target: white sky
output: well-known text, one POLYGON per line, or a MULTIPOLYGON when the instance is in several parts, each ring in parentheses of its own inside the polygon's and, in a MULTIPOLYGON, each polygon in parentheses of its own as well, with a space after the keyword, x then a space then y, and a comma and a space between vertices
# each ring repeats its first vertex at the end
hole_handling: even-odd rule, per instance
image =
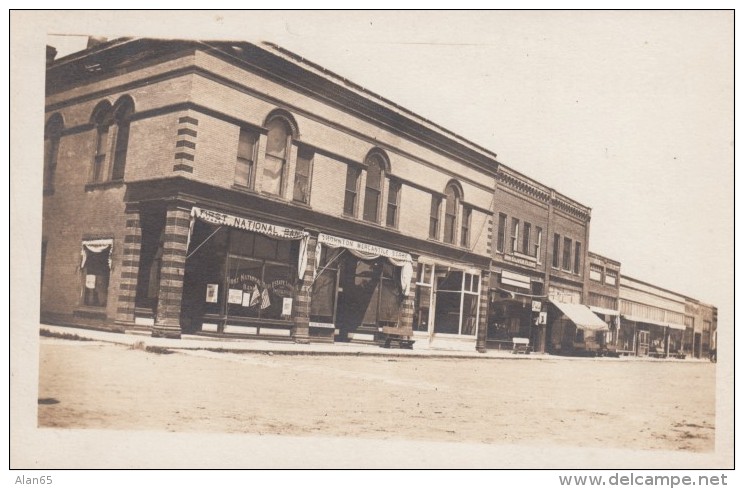
MULTIPOLYGON (((712 11, 580 12, 488 12, 291 12, 91 13, 86 16, 67 14, 46 22, 47 33, 104 35, 111 38, 130 35, 272 41, 303 56, 497 153, 500 161, 592 208, 590 250, 621 261, 623 273, 720 306, 719 323, 732 322, 733 292, 733 13, 712 11)), ((85 37, 49 37, 62 54, 84 45, 85 37)))

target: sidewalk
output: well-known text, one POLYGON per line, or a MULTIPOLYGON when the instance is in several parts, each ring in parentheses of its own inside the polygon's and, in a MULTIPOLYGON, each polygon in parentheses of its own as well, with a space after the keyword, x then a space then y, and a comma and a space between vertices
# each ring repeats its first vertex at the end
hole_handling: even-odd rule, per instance
POLYGON ((553 360, 578 361, 583 360, 606 361, 675 361, 680 362, 701 360, 690 360, 658 359, 631 357, 611 358, 591 358, 555 356, 547 354, 533 353, 528 355, 514 354, 505 350, 497 350, 480 353, 476 351, 467 351, 427 348, 409 350, 403 349, 388 349, 373 345, 348 343, 320 344, 300 344, 289 341, 277 341, 257 339, 213 338, 194 335, 182 335, 182 339, 157 338, 138 332, 120 333, 44 324, 40 324, 40 331, 44 330, 57 337, 74 336, 88 340, 132 346, 138 344, 147 347, 165 348, 171 350, 206 350, 235 353, 249 353, 295 355, 360 356, 395 357, 427 357, 472 359, 553 360))

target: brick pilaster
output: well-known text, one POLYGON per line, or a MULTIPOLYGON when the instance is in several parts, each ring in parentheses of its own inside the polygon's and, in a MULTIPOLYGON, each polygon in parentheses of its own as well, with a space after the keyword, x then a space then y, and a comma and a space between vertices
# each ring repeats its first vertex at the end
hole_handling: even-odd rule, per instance
POLYGON ((410 337, 414 334, 412 329, 414 312, 414 305, 416 286, 417 259, 413 259, 412 266, 413 272, 410 280, 409 291, 408 295, 404 299, 401 308, 399 327, 399 335, 410 337))
POLYGON ((313 281, 313 271, 316 266, 316 249, 317 237, 312 235, 308 238, 307 261, 307 267, 304 274, 297 287, 294 302, 294 325, 292 329, 292 336, 295 342, 300 343, 309 343, 309 323, 311 292, 313 281))
POLYGON ((162 262, 161 263, 160 286, 158 294, 158 305, 155 323, 152 332, 152 336, 180 337, 181 331, 180 321, 184 274, 190 218, 190 208, 176 204, 170 204, 167 209, 162 262))
POLYGON ((479 317, 476 342, 476 350, 481 353, 485 353, 487 351, 486 347, 487 327, 488 316, 489 298, 490 276, 490 271, 482 271, 481 276, 479 304, 479 317))
POLYGON ((140 260, 142 233, 139 210, 135 208, 128 208, 125 215, 126 223, 126 232, 121 253, 122 259, 119 272, 120 276, 119 281, 120 285, 115 320, 116 324, 132 324, 134 320, 136 292, 140 260))

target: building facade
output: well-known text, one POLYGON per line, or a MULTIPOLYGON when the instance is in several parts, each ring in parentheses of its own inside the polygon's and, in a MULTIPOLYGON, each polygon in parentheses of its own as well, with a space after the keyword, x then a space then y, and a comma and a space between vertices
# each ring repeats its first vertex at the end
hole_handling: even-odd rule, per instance
POLYGON ((495 155, 331 73, 273 45, 124 39, 105 43, 51 63, 47 70, 45 186, 43 238, 42 318, 49 321, 127 329, 147 329, 157 336, 179 337, 183 333, 292 338, 296 341, 382 341, 391 337, 416 337, 423 345, 441 340, 483 350, 491 258, 489 235, 497 163, 495 155))
MULTIPOLYGON (((598 350, 612 355, 617 354, 628 354, 631 350, 633 343, 633 336, 621 336, 619 326, 620 322, 619 297, 621 263, 617 261, 589 251, 588 258, 587 303, 590 309, 607 324, 608 330, 602 334, 595 334, 595 340, 598 350)), ((628 330, 622 330, 624 334, 628 330)))
POLYGON ((417 348, 511 349, 518 338, 536 352, 570 354, 604 351, 638 354, 690 351, 702 357, 715 346, 716 308, 620 275, 620 263, 589 252, 591 209, 503 164, 495 154, 335 74, 273 44, 123 39, 100 43, 55 61, 53 48, 47 51, 41 280, 42 321, 120 330, 144 329, 155 336, 178 337, 184 334, 293 340, 297 342, 361 342, 386 344, 393 340, 414 340, 417 348))
MULTIPOLYGON (((686 329, 685 320, 686 301, 684 297, 680 295, 645 282, 623 275, 620 278, 619 300, 621 336, 627 337, 631 330, 633 341, 630 351, 639 356, 665 357, 672 356, 685 356, 690 353, 685 351, 683 340, 684 333, 686 329)), ((623 348, 628 348, 624 343, 623 348)))

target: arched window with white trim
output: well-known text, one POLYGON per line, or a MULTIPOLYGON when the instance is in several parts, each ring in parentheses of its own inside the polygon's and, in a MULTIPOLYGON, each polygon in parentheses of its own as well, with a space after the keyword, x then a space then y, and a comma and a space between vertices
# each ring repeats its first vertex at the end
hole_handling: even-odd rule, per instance
POLYGON ((452 244, 456 244, 457 224, 457 220, 462 196, 457 184, 454 182, 450 182, 445 189, 445 207, 444 230, 444 236, 443 238, 446 243, 452 244))
POLYGON ((267 136, 267 144, 262 179, 262 191, 277 195, 282 195, 284 183, 287 160, 292 137, 291 127, 285 119, 281 117, 272 117, 266 125, 268 131, 267 136))
POLYGON ((130 127, 130 121, 134 111, 134 103, 130 97, 126 96, 120 99, 116 104, 113 110, 113 120, 116 127, 116 131, 111 176, 111 180, 123 180, 124 176, 129 143, 130 127))
POLYGON ((380 204, 382 192, 382 184, 384 180, 385 162, 379 154, 371 154, 366 161, 367 173, 365 190, 363 219, 372 222, 379 223, 380 211, 380 204))

